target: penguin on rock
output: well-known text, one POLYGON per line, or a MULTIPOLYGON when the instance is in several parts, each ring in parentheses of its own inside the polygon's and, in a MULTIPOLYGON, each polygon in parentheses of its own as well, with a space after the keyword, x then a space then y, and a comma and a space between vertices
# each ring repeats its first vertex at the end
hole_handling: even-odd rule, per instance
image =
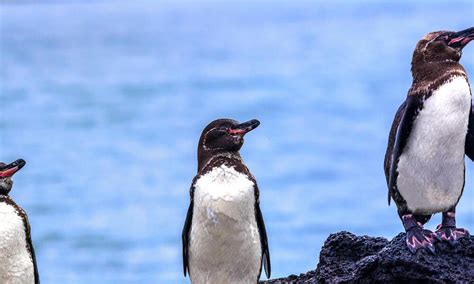
POLYGON ((469 236, 468 230, 456 227, 455 218, 455 210, 463 192, 465 181, 465 155, 474 160, 474 116, 472 107, 470 86, 466 72, 460 62, 463 48, 474 38, 474 27, 457 32, 445 31, 430 32, 417 43, 413 56, 411 67, 413 82, 406 99, 397 111, 390 131, 384 164, 384 168, 388 189, 388 203, 391 198, 395 201, 399 215, 407 234, 406 243, 411 252, 415 253, 419 249, 423 248, 435 253, 434 242, 439 240, 448 242, 453 245, 461 238, 469 236), (422 227, 434 213, 442 213, 442 221, 434 233, 422 227))

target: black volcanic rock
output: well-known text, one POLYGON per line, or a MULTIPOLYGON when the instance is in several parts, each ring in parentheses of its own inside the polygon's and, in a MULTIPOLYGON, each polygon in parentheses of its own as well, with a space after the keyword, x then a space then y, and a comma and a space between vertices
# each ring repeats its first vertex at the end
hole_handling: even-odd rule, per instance
POLYGON ((284 278, 267 281, 266 283, 356 283, 406 283, 419 283, 474 283, 474 237, 461 239, 454 248, 444 242, 435 243, 436 254, 434 255, 426 251, 418 251, 414 256, 407 248, 405 242, 405 233, 400 234, 390 241, 380 237, 357 236, 347 232, 340 232, 329 236, 320 252, 320 259, 317 269, 298 276, 294 275, 284 278))

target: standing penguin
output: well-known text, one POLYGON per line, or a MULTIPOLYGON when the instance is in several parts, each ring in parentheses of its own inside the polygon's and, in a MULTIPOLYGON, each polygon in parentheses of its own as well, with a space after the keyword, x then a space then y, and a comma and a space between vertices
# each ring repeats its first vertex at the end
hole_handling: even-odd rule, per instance
POLYGON ((188 271, 192 283, 256 283, 260 276, 263 264, 268 279, 271 271, 267 236, 263 219, 259 204, 259 191, 255 178, 243 162, 239 152, 244 142, 244 135, 255 128, 260 124, 258 120, 251 120, 242 124, 230 119, 219 119, 210 123, 203 131, 200 138, 198 148, 198 174, 194 177, 190 190, 190 204, 187 214, 182 234, 184 276, 188 271))
POLYGON ((7 165, 0 162, 0 283, 15 283, 36 284, 40 283, 34 250, 31 239, 29 222, 26 212, 11 199, 8 194, 11 190, 13 183, 11 177, 25 165, 25 161, 20 159, 7 165))
POLYGON ((429 33, 417 43, 412 60, 412 70, 413 82, 406 99, 396 113, 389 136, 388 146, 385 156, 384 167, 388 189, 388 203, 392 197, 398 208, 398 212, 407 233, 407 246, 413 254, 420 248, 426 248, 434 253, 434 241, 440 239, 454 245, 458 239, 469 235, 467 230, 455 227, 455 209, 463 191, 465 180, 465 170, 464 155, 474 160, 474 119, 471 101, 471 92, 466 72, 459 62, 463 49, 474 37, 474 27, 458 32, 441 31, 429 33), (431 215, 442 211, 442 222, 434 233, 422 227, 430 219, 431 215))

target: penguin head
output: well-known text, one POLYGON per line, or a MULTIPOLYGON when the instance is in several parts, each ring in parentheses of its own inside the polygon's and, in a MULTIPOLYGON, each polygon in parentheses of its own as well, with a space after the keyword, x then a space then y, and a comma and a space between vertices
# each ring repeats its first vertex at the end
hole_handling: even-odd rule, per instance
POLYGON ((244 142, 244 135, 259 126, 260 122, 255 119, 242 123, 238 123, 237 121, 230 119, 218 119, 213 121, 204 128, 201 135, 198 146, 198 163, 201 164, 211 156, 218 153, 227 152, 238 152, 241 148, 244 142))
POLYGON ((412 65, 419 64, 437 62, 459 62, 462 54, 462 49, 472 40, 474 40, 474 27, 472 27, 458 32, 446 31, 442 31, 432 32, 423 37, 417 44, 413 54, 412 65))
POLYGON ((7 164, 0 162, 0 194, 7 195, 11 190, 13 183, 12 176, 26 164, 26 163, 23 159, 19 159, 9 164, 7 164))

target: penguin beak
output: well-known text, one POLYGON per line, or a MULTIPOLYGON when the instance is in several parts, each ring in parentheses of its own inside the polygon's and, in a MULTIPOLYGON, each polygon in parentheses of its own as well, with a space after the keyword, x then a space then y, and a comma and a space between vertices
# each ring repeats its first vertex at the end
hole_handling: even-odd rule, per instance
POLYGON ((240 124, 239 124, 233 127, 228 130, 229 134, 233 135, 237 135, 244 136, 245 134, 258 127, 260 123, 258 120, 254 119, 251 120, 240 124))
POLYGON ((474 27, 472 27, 461 31, 449 34, 446 35, 446 39, 445 40, 449 46, 460 50, 466 46, 470 41, 474 39, 474 27))
POLYGON ((23 159, 19 159, 7 165, 0 165, 0 178, 5 178, 13 176, 16 172, 22 168, 26 163, 23 159))

